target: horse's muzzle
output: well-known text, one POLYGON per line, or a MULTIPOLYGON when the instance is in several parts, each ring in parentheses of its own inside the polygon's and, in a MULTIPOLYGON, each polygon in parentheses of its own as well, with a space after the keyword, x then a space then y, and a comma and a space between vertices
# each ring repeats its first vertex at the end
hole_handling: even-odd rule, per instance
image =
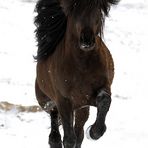
POLYGON ((81 32, 80 39, 80 49, 82 49, 84 51, 89 51, 94 49, 95 47, 95 36, 93 32, 91 32, 93 31, 89 29, 85 29, 81 32))

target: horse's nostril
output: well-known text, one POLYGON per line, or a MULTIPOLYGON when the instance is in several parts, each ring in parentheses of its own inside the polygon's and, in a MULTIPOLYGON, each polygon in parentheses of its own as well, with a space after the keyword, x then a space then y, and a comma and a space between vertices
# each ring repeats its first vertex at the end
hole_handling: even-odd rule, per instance
POLYGON ((86 33, 82 33, 80 37, 80 44, 84 46, 86 48, 88 48, 94 45, 95 43, 95 38, 93 34, 89 33, 90 34, 86 33))
POLYGON ((95 49, 95 43, 90 44, 86 44, 82 43, 80 45, 80 49, 84 51, 90 51, 95 49))
POLYGON ((80 48, 84 50, 87 50, 88 52, 88 49, 93 49, 95 46, 95 38, 94 38, 91 36, 92 37, 88 36, 81 36, 80 41, 80 48))
POLYGON ((86 27, 81 31, 80 38, 80 47, 82 50, 89 51, 93 49, 94 49, 95 45, 95 37, 94 33, 92 29, 88 27, 86 27))
POLYGON ((86 44, 82 44, 80 45, 82 50, 83 47, 83 49, 88 48, 92 47, 91 46, 86 44))

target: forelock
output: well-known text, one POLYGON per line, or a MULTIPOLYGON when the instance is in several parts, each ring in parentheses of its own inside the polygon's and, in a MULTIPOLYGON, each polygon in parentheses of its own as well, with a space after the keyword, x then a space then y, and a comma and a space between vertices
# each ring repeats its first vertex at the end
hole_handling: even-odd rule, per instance
POLYGON ((99 12, 101 12, 107 16, 109 12, 111 5, 115 5, 118 4, 119 0, 63 0, 64 8, 68 14, 80 13, 81 11, 85 9, 89 11, 95 9, 95 10, 97 9, 101 11, 99 12))

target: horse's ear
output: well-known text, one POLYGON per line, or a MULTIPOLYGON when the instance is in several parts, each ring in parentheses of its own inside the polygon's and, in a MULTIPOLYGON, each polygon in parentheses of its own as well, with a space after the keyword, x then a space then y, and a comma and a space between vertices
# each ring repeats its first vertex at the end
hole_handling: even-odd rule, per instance
MULTIPOLYGON (((73 9, 76 5, 75 6, 76 0, 62 0, 58 0, 61 1, 60 4, 62 8, 64 13, 65 13, 66 17, 70 12, 72 12, 73 9)), ((78 1, 80 0, 77 0, 78 1)))
POLYGON ((99 0, 101 9, 107 17, 109 12, 111 6, 113 5, 117 5, 120 0, 99 0))
POLYGON ((67 13, 67 9, 69 2, 70 1, 64 0, 59 0, 60 4, 61 8, 62 6, 63 11, 67 17, 68 11, 67 13))

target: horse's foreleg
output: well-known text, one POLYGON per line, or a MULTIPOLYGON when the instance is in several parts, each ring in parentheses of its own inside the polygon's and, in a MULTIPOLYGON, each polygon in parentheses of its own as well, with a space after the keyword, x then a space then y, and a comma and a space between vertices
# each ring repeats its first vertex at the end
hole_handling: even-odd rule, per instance
POLYGON ((61 137, 59 130, 59 120, 57 108, 56 107, 54 108, 50 111, 51 121, 51 132, 49 136, 49 142, 50 148, 62 148, 62 144, 61 137))
POLYGON ((106 130, 105 119, 111 103, 111 99, 110 95, 106 92, 107 91, 101 90, 98 95, 96 99, 97 113, 97 117, 95 123, 91 126, 90 126, 88 130, 89 138, 91 138, 95 140, 99 139, 104 133, 106 130))
POLYGON ((64 131, 64 135, 63 142, 64 148, 75 148, 76 144, 76 136, 74 131, 73 122, 73 109, 72 104, 70 100, 66 98, 63 98, 59 99, 57 103, 58 105, 58 110, 60 114, 63 127, 64 131))
POLYGON ((84 126, 86 121, 88 120, 89 114, 89 107, 85 107, 87 108, 81 108, 83 109, 76 110, 75 115, 75 133, 77 138, 76 147, 77 148, 81 148, 81 146, 84 136, 84 131, 83 126, 84 126))
POLYGON ((54 102, 46 95, 43 93, 39 87, 38 83, 37 82, 36 80, 35 86, 36 96, 39 104, 42 108, 44 110, 48 113, 50 114, 51 118, 51 132, 49 136, 49 144, 51 148, 62 148, 62 146, 61 137, 59 131, 58 116, 58 112, 54 102))

